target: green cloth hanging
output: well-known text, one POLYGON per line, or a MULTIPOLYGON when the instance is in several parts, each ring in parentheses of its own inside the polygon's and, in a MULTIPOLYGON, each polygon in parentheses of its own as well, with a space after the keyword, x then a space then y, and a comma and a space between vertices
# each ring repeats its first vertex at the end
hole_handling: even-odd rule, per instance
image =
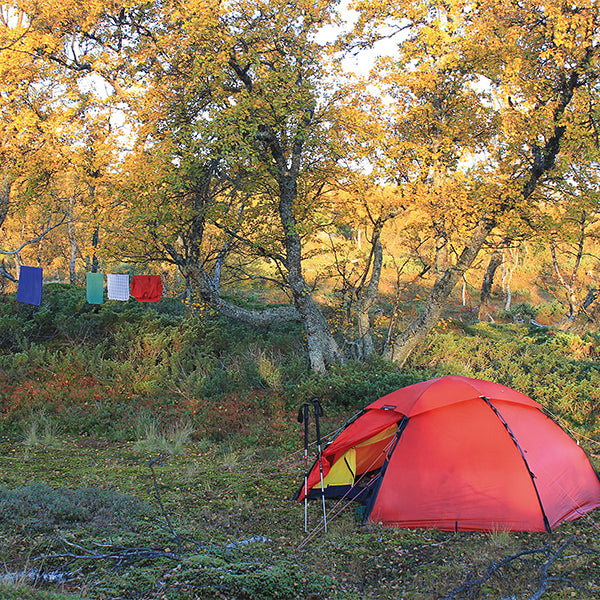
POLYGON ((104 273, 86 273, 87 289, 87 302, 91 304, 103 304, 104 296, 104 273))

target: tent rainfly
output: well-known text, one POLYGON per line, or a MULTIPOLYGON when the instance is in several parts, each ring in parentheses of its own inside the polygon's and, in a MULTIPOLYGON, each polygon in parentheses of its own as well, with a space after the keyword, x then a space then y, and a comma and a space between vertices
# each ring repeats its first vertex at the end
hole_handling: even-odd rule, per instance
MULTIPOLYGON (((352 499, 365 505, 364 520, 405 528, 433 528, 450 531, 549 531, 562 522, 575 519, 600 506, 600 479, 582 448, 544 412, 539 404, 521 393, 492 382, 457 376, 446 376, 411 385, 391 393, 372 403, 355 416, 323 450, 322 459, 326 497, 352 499)), ((308 498, 321 496, 319 466, 316 462, 308 474, 308 498)), ((295 496, 298 501, 305 499, 303 485, 295 496)))

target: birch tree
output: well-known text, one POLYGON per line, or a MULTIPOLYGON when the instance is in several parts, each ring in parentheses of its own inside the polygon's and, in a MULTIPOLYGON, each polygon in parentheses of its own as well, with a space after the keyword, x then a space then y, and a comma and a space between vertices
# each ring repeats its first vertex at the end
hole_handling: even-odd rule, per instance
POLYGON ((589 0, 575 3, 520 1, 500 2, 489 0, 475 4, 443 1, 411 2, 388 6, 376 1, 364 0, 355 5, 361 14, 357 33, 364 44, 385 36, 399 35, 398 58, 386 61, 383 72, 387 95, 392 98, 389 127, 401 151, 400 155, 386 155, 381 162, 382 174, 406 187, 408 174, 414 173, 414 179, 407 183, 415 188, 415 202, 429 204, 431 220, 427 225, 437 233, 437 275, 424 310, 397 336, 387 355, 402 365, 437 322, 456 283, 472 265, 493 229, 511 218, 528 222, 540 199, 539 187, 560 169, 560 157, 574 140, 583 145, 594 142, 583 124, 589 123, 593 112, 589 100, 598 94, 599 6, 589 0))

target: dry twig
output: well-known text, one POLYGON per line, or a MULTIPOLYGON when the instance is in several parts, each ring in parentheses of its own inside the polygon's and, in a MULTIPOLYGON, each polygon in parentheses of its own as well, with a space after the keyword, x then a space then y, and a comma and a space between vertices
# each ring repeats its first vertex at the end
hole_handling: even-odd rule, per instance
MULTIPOLYGON (((505 567, 528 556, 534 557, 539 554, 546 559, 540 565, 538 578, 539 589, 525 600, 539 600, 552 584, 562 581, 565 585, 574 586, 568 576, 558 576, 549 574, 550 568, 561 558, 565 558, 563 554, 566 548, 574 544, 576 537, 572 535, 553 552, 551 541, 542 548, 530 549, 508 556, 502 560, 491 563, 483 575, 477 578, 470 578, 464 583, 439 600, 452 600, 465 591, 471 597, 475 590, 490 579, 499 571, 505 567)), ((583 548, 574 555, 566 558, 580 557, 591 554, 596 555, 600 554, 597 549, 583 548)), ((517 600, 516 596, 503 597, 502 600, 517 600)))

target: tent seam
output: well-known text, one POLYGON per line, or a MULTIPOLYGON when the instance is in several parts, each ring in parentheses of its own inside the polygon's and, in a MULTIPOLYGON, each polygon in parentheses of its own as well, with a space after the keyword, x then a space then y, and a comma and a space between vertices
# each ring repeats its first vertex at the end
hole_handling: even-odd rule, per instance
POLYGON ((535 481, 536 475, 531 471, 523 450, 520 445, 515 435, 510 428, 510 427, 500 412, 488 398, 482 395, 481 398, 490 408, 504 427, 512 441, 518 450, 529 475, 539 504, 542 515, 545 528, 548 533, 551 533, 551 528, 535 481))

